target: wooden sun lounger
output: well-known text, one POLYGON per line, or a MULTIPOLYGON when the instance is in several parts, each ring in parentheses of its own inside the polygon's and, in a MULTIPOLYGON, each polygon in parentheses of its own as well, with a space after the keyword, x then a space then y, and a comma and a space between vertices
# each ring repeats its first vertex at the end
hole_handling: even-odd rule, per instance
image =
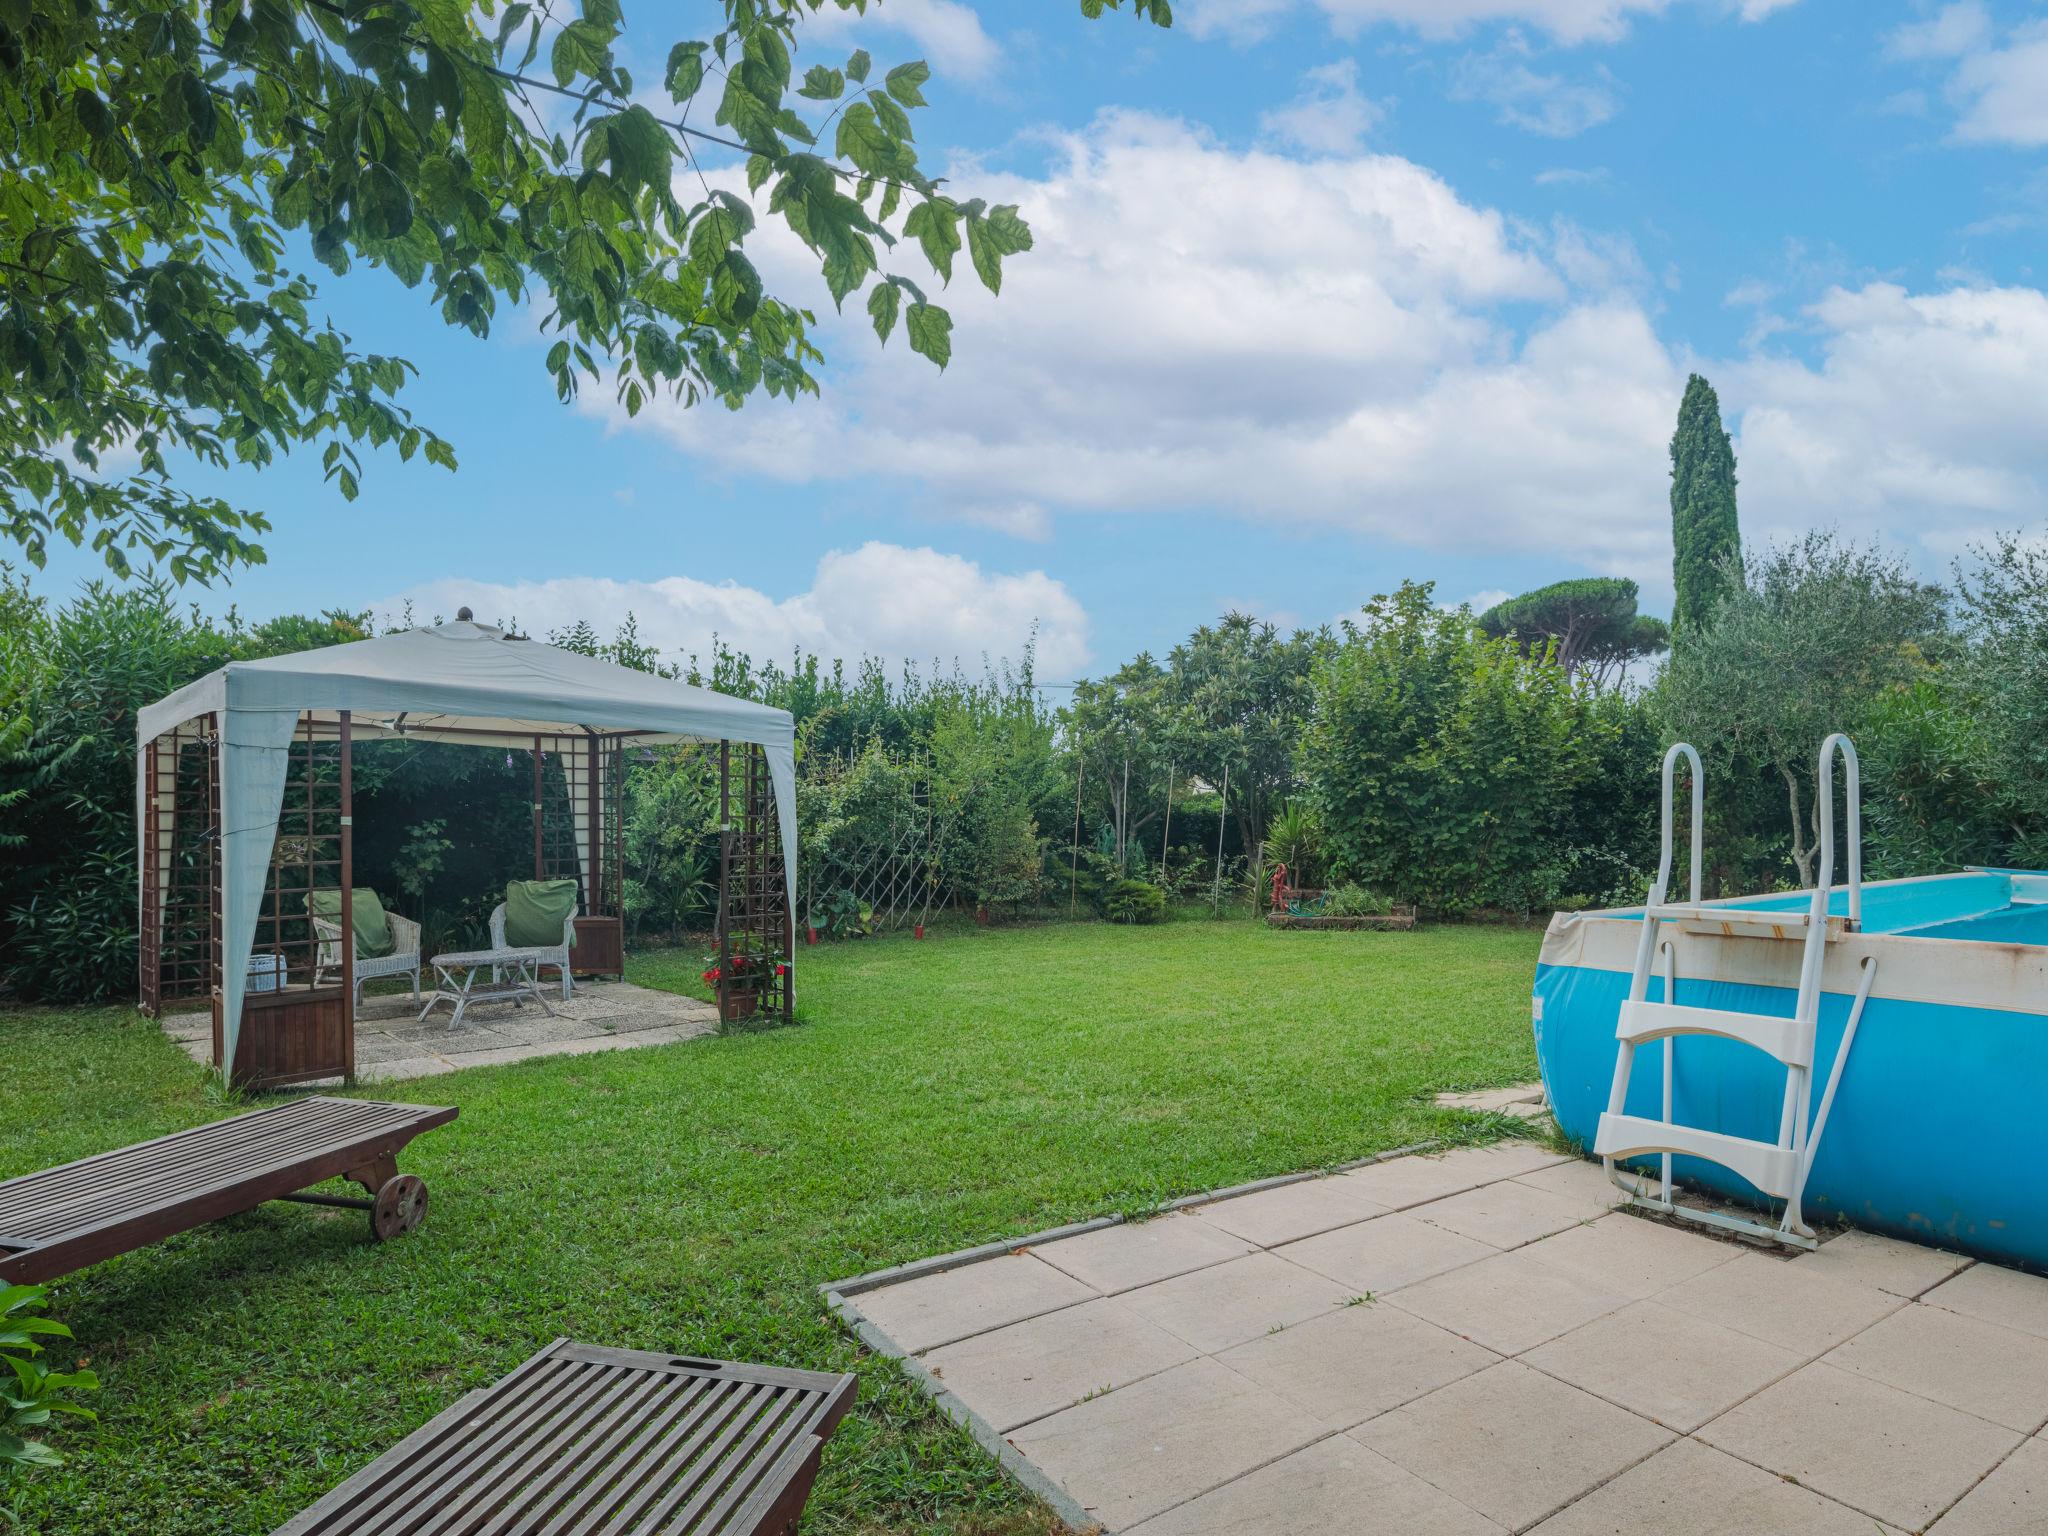
POLYGON ((463 1398, 275 1532, 277 1536, 421 1536, 424 1532, 535 1536, 782 1536, 793 1531, 818 1469, 822 1445, 854 1402, 855 1377, 586 1346, 559 1339, 496 1383, 463 1398))
POLYGON ((416 1176, 398 1174, 395 1155, 418 1134, 456 1119, 456 1108, 310 1097, 0 1182, 0 1281, 39 1283, 276 1198, 368 1209, 373 1236, 381 1240, 417 1226, 426 1212, 426 1187, 416 1176), (338 1175, 363 1186, 364 1198, 299 1192, 338 1175))

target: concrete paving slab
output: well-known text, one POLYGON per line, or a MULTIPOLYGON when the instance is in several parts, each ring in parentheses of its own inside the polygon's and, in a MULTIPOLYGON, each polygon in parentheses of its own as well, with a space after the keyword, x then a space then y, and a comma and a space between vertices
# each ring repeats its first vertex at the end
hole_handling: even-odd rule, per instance
POLYGON ((1129 1222, 1031 1248, 1033 1254, 1104 1294, 1116 1294, 1254 1252, 1255 1246, 1191 1215, 1174 1214, 1139 1222, 1129 1222))
POLYGON ((1378 1295, 1491 1256, 1497 1251, 1490 1246, 1399 1213, 1283 1246, 1280 1255, 1341 1283, 1351 1294, 1378 1295))
POLYGON ((1804 1357, 1724 1327, 1648 1301, 1639 1301, 1531 1350, 1519 1358, 1526 1363, 1582 1389, 1682 1433, 1690 1431, 1799 1367, 1804 1357))
POLYGON ((2016 1433, 1896 1388, 1817 1361, 1767 1389, 1698 1431, 1701 1440, 1881 1520, 1908 1529, 1919 1530, 1962 1496, 2023 1441, 2016 1433))
POLYGON ((1333 1426, 1347 1428, 1489 1366, 1499 1358, 1490 1351, 1382 1302, 1348 1306, 1226 1351, 1216 1358, 1242 1375, 1277 1392, 1333 1426))
POLYGON ((1190 1214, 1261 1247, 1271 1247, 1386 1214, 1387 1208, 1371 1201, 1336 1177, 1306 1180, 1195 1207, 1190 1214))
POLYGON ((1024 1426, 1009 1437, 1012 1444, 1061 1485, 1106 1527, 1117 1532, 1208 1492, 1328 1435, 1329 1427, 1283 1399, 1209 1359, 1199 1359, 1024 1426))
POLYGON ((1587 1210, 1582 1202, 1525 1185, 1514 1180, 1504 1180, 1412 1208, 1405 1214, 1504 1250, 1518 1247, 1593 1219, 1599 1214, 1587 1210))
POLYGON ((1536 1536, 1766 1536, 1889 1536, 1888 1528, 1875 1525, 1869 1517, 1690 1439, 1673 1443, 1534 1528, 1536 1536))
POLYGON ((1621 1212, 1571 1228, 1535 1243, 1526 1250, 1529 1256, 1563 1272, 1640 1300, 1741 1257, 1742 1248, 1621 1212))
POLYGON ((1352 1437, 1511 1531, 1523 1531, 1672 1441, 1671 1433, 1514 1361, 1504 1361, 1350 1431, 1352 1437))
POLYGON ((1658 1299, 1670 1306, 1813 1358, 1906 1304, 1901 1297, 1855 1282, 1836 1279, 1797 1260, 1789 1261, 1756 1253, 1746 1253, 1659 1293, 1658 1299))
MULTIPOLYGON (((1607 1177, 1600 1163, 1571 1158, 1562 1163, 1516 1176, 1515 1182, 1574 1200, 1596 1212, 1611 1210, 1622 1202, 1626 1196, 1607 1177)), ((1647 1180, 1653 1190, 1658 1187, 1657 1180, 1647 1180)))
POLYGON ((1568 1332, 1629 1303, 1628 1295, 1535 1262, 1526 1249, 1496 1256, 1392 1292, 1388 1302, 1504 1355, 1515 1355, 1568 1332))
POLYGON ((1532 1142, 1510 1142, 1488 1147, 1459 1149, 1440 1155, 1414 1155, 1395 1158, 1350 1171, 1337 1177, 1365 1198, 1390 1209, 1402 1209, 1564 1162, 1566 1158, 1532 1142))
POLYGON ((1124 1302, 1142 1316, 1209 1354, 1327 1313, 1343 1305, 1353 1295, 1333 1280, 1263 1251, 1121 1294, 1124 1302))
POLYGON ((1970 1492, 1932 1528, 1936 1536, 2048 1536, 2048 1440, 2034 1439, 2025 1443, 1970 1492))
POLYGON ((1002 1432, 1196 1358, 1195 1349, 1112 1300, 1096 1299, 985 1333, 928 1352, 924 1364, 962 1401, 1002 1432))
POLYGON ((1992 1265, 1977 1264, 1925 1293, 1924 1302, 2039 1337, 2048 1338, 2048 1280, 1992 1265))
POLYGON ((1844 1279, 1914 1299, 1969 1266, 1972 1259, 1939 1249, 1856 1230, 1836 1235, 1796 1261, 1837 1279, 1844 1279))
POLYGON ((2048 1422, 2048 1340, 1941 1308, 1918 1304, 1903 1308, 1840 1345, 1822 1358, 1832 1366, 1882 1381, 2025 1434, 2033 1434, 2048 1422))
POLYGON ((1333 1536, 1499 1536, 1503 1528, 1353 1440, 1337 1435, 1297 1452, 1131 1529, 1129 1536, 1333 1536))
POLYGON ((1094 1298, 1092 1290, 1030 1254, 1001 1257, 888 1286, 860 1297, 861 1311, 906 1351, 918 1353, 1094 1298))
POLYGON ((1541 1102, 1544 1092, 1542 1083, 1536 1082, 1500 1088, 1458 1093, 1439 1093, 1434 1099, 1438 1106, 1484 1112, 1499 1112, 1516 1105, 1541 1102))

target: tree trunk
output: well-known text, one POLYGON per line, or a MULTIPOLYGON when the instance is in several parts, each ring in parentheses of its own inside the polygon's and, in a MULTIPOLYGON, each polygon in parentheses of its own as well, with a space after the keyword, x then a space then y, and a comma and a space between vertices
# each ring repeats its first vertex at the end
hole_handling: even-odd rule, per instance
POLYGON ((1806 843, 1807 826, 1802 812, 1799 785, 1796 775, 1792 770, 1781 765, 1780 770, 1787 786, 1792 835, 1792 853, 1802 888, 1811 888, 1814 882, 1813 863, 1814 849, 1806 843))

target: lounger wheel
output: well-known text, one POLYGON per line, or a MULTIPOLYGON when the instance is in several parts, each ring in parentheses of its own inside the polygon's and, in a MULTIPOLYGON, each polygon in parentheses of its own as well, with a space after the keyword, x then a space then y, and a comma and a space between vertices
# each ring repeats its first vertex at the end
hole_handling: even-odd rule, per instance
POLYGON ((418 1227, 426 1215, 428 1197, 425 1183, 414 1174, 397 1174, 384 1181, 374 1197, 370 1208, 372 1237, 380 1243, 418 1227))

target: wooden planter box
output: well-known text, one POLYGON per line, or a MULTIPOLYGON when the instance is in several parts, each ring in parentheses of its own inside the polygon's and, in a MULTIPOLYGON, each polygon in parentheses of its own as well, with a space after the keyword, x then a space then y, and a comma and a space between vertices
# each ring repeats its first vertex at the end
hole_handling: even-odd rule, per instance
MULTIPOLYGON (((293 988, 271 992, 252 992, 246 995, 231 1082, 247 1091, 259 1091, 326 1078, 351 1076, 354 1071, 354 1032, 347 994, 341 988, 293 988)), ((216 991, 212 1001, 212 1053, 215 1067, 223 1066, 224 1037, 221 998, 216 991)))
POLYGON ((1407 931, 1416 927, 1417 915, 1415 907, 1395 908, 1387 914, 1347 916, 1293 916, 1283 911, 1268 913, 1267 926, 1282 929, 1344 931, 1371 930, 1407 931))

